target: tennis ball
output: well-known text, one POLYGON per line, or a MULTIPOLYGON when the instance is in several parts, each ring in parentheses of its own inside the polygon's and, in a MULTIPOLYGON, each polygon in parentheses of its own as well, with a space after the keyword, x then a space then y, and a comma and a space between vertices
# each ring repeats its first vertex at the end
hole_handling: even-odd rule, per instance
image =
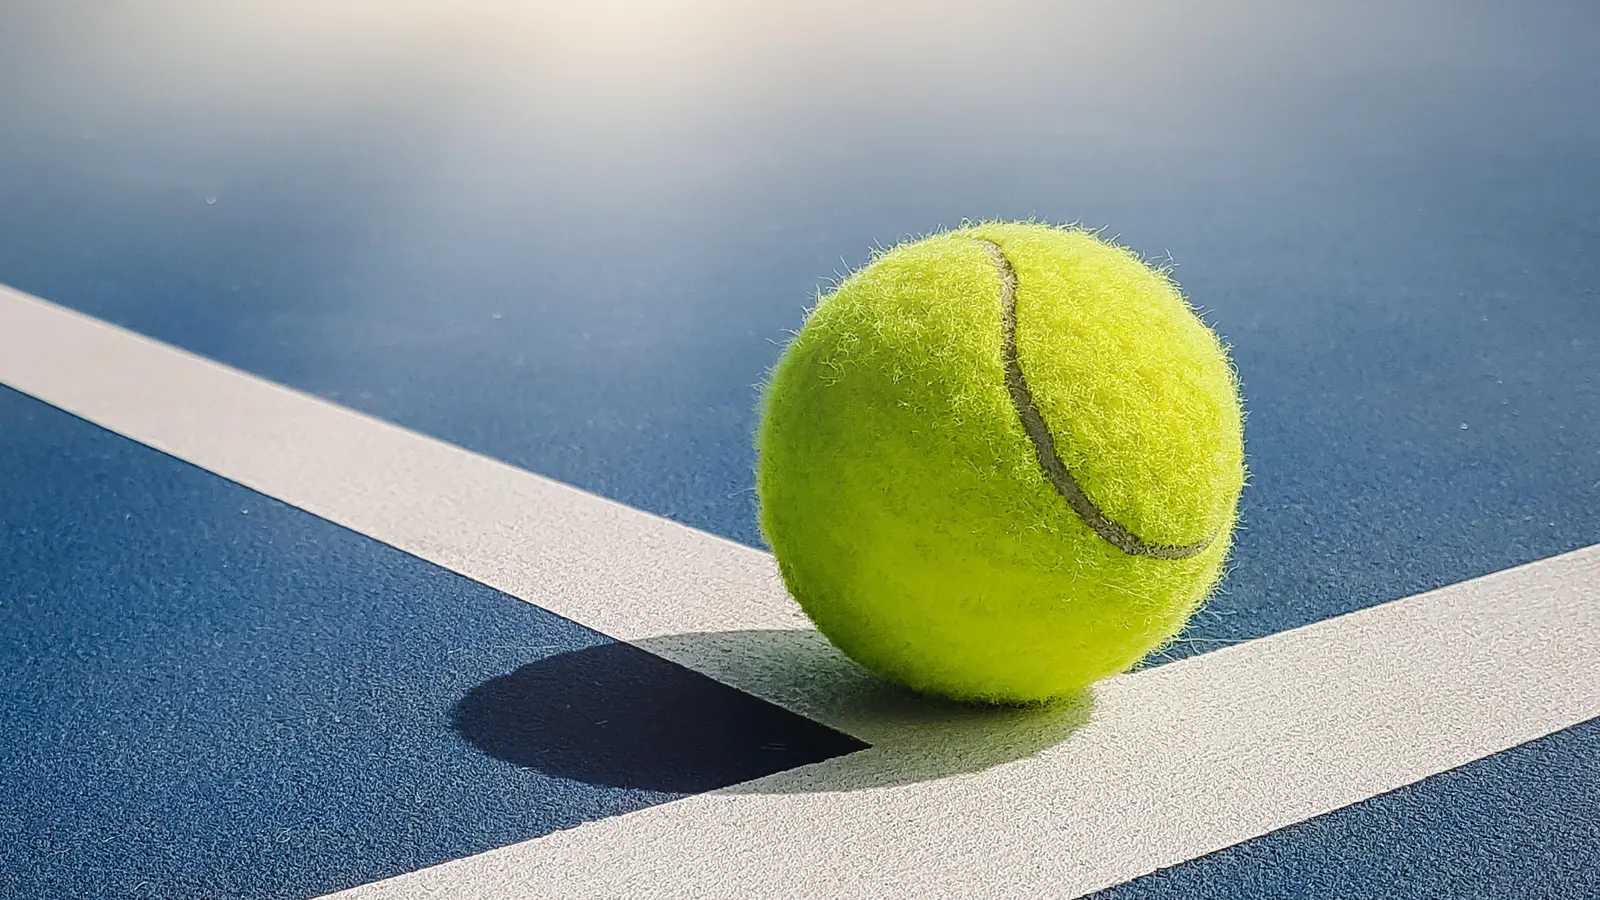
POLYGON ((789 590, 821 632, 855 661, 917 690, 967 701, 1026 704, 1076 694, 1094 681, 1125 670, 1176 634, 1213 589, 1228 553, 1244 478, 1241 408, 1235 373, 1223 347, 1164 274, 1085 230, 1030 224, 986 224, 931 236, 881 253, 820 300, 770 376, 757 440, 760 522, 789 590))

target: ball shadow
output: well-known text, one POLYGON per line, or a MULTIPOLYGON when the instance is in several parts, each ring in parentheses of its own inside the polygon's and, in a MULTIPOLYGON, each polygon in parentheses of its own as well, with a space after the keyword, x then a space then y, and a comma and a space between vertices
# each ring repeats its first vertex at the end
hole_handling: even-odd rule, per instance
POLYGON ((451 718, 459 735, 486 754, 547 775, 603 786, 692 794, 718 789, 738 793, 834 792, 889 787, 980 771, 1030 757, 1063 741, 1088 721, 1094 704, 1091 692, 1051 704, 1031 707, 982 707, 929 698, 882 680, 849 660, 814 630, 747 630, 669 635, 641 640, 635 644, 609 643, 541 659, 475 686, 456 704, 451 718))
POLYGON ((815 630, 748 630, 670 635, 638 641, 638 646, 868 742, 869 748, 729 788, 731 792, 781 793, 861 790, 914 783, 979 771, 1024 759, 1063 742, 1090 720, 1094 704, 1091 690, 1047 705, 1023 707, 990 707, 961 704, 920 695, 879 678, 848 659, 815 630))
POLYGON ((453 707, 452 724, 462 737, 487 755, 548 775, 603 786, 687 794, 710 791, 866 748, 860 741, 627 644, 607 643, 542 659, 476 685, 453 707))

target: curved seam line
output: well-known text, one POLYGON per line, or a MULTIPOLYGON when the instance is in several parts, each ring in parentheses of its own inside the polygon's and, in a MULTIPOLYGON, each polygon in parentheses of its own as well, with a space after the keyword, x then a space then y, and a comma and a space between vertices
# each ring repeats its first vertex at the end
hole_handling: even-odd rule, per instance
POLYGON ((1036 457, 1047 478, 1080 519, 1107 542, 1128 554, 1171 560, 1185 559, 1198 555, 1211 545, 1215 536, 1193 544, 1173 545, 1147 542, 1103 513, 1085 493, 1081 486, 1059 457, 1053 437, 1036 404, 1021 368, 1016 343, 1018 275, 998 243, 986 239, 975 238, 987 251, 995 265, 1001 280, 1003 351, 1006 385, 1014 407, 1034 449, 1036 457))

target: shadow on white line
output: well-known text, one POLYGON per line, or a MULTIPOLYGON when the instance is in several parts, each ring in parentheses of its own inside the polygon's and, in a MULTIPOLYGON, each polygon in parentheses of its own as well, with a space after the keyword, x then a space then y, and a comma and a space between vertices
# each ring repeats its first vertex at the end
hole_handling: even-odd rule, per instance
POLYGON ((809 630, 755 630, 677 634, 638 641, 641 647, 866 741, 871 748, 730 788, 734 792, 813 792, 861 790, 927 781, 982 770, 1031 756, 1063 741, 1088 721, 1093 709, 1092 691, 1049 706, 1024 708, 971 706, 922 696, 878 678, 845 657, 818 632, 809 630))

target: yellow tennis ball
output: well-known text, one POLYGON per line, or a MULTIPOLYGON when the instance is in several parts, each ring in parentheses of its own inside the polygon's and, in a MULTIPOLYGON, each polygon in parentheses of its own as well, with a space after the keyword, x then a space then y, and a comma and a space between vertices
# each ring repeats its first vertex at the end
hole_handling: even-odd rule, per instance
POLYGON ((1075 694, 1094 681, 1125 670, 1176 634, 1213 589, 1227 555, 1244 480, 1242 414, 1235 373, 1223 347, 1164 274, 1087 231, 1030 224, 985 224, 910 242, 880 254, 821 299, 771 375, 757 441, 761 523, 788 588, 822 633, 861 664, 920 691, 981 702, 1026 703, 1075 694))

